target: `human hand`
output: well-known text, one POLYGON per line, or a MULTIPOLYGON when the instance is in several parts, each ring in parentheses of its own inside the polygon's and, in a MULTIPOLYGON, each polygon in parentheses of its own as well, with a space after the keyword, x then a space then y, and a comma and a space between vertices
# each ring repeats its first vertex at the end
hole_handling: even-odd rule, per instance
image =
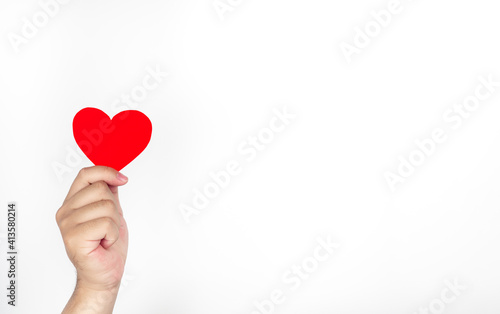
POLYGON ((118 291, 126 260, 128 247, 128 230, 118 198, 118 187, 127 183, 128 179, 113 168, 101 166, 95 166, 82 169, 74 180, 66 198, 56 214, 56 220, 61 232, 67 254, 77 271, 77 290, 93 292, 110 291, 118 291))

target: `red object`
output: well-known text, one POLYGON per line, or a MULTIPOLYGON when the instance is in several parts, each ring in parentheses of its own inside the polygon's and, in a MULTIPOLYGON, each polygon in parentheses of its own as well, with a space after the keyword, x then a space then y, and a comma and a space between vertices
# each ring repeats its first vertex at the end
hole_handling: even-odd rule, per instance
POLYGON ((148 117, 139 111, 133 110, 122 111, 110 119, 108 115, 99 109, 93 108, 84 108, 77 113, 73 120, 73 131, 74 137, 78 145, 87 157, 96 165, 109 166, 119 171, 136 158, 147 146, 150 140, 152 132, 152 124, 148 117))

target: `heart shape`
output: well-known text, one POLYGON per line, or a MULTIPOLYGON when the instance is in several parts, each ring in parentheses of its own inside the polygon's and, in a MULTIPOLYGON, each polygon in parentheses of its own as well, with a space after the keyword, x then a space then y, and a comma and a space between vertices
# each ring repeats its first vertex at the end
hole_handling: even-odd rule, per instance
POLYGON ((147 146, 150 140, 152 132, 152 124, 148 117, 141 112, 136 110, 128 110, 120 112, 111 119, 107 114, 96 108, 92 108, 88 107, 81 110, 76 114, 73 120, 73 131, 74 137, 79 147, 84 153, 95 165, 99 165, 111 167, 119 171, 136 158, 147 146))

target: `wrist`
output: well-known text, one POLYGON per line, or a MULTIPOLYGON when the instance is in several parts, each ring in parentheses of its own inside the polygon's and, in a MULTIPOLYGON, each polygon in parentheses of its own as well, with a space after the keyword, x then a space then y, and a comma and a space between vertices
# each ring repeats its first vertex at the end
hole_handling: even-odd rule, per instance
POLYGON ((111 287, 104 289, 100 287, 90 286, 80 281, 77 281, 77 285, 71 298, 63 312, 63 314, 75 313, 82 314, 86 313, 93 314, 99 313, 106 314, 112 314, 119 288, 119 284, 117 287, 111 287))
POLYGON ((120 287, 120 282, 117 283, 104 285, 99 283, 99 284, 94 283, 81 279, 78 275, 77 277, 77 281, 75 290, 78 289, 83 291, 86 293, 93 294, 112 293, 117 294, 120 287))

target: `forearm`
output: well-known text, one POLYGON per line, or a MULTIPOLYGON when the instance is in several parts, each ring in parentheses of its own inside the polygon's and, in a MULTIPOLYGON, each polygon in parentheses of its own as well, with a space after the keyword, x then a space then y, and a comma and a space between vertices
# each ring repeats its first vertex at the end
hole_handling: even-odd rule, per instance
POLYGON ((67 304, 62 313, 63 314, 72 314, 76 313, 80 314, 112 314, 118 291, 119 287, 115 289, 106 291, 98 291, 82 287, 77 284, 73 294, 67 304))

